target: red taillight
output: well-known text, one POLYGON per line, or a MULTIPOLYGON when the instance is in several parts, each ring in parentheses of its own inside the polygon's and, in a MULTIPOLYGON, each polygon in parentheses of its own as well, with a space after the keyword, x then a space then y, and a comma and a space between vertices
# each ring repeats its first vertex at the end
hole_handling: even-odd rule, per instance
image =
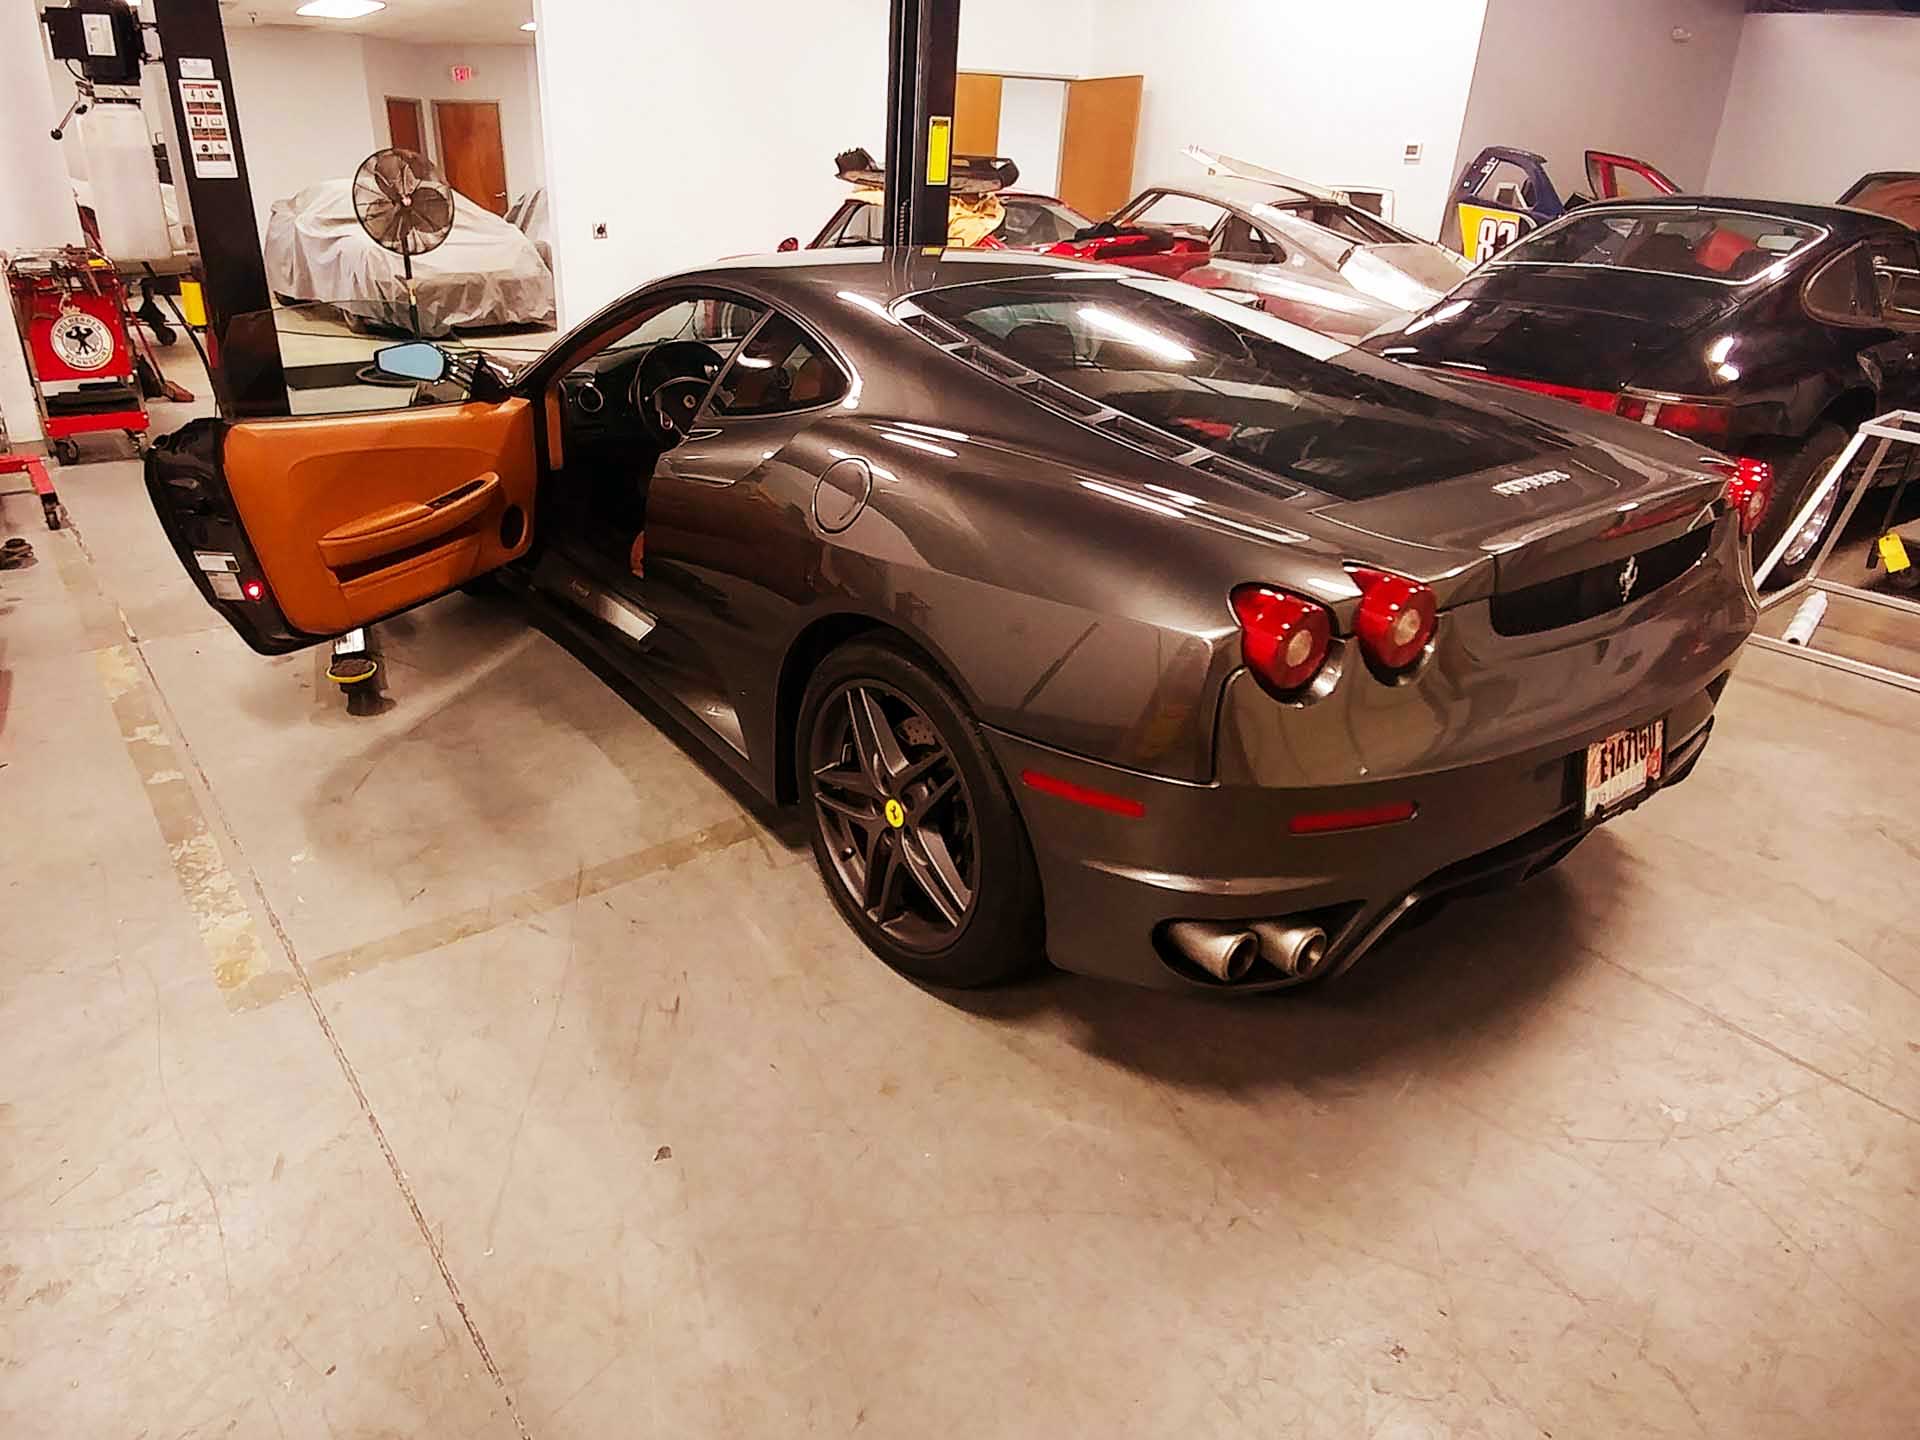
POLYGON ((1717 402, 1665 399, 1644 392, 1626 391, 1619 394, 1615 413, 1627 420, 1699 438, 1723 437, 1731 431, 1732 407, 1717 402))
POLYGON ((1766 513, 1772 499, 1773 479, 1771 466, 1767 462, 1745 457, 1736 460, 1736 474, 1728 481, 1725 494, 1729 505, 1737 516, 1743 536, 1751 537, 1755 533, 1766 513))
POLYGON ((1499 375, 1487 372, 1462 371, 1449 369, 1449 373, 1472 379, 1480 379, 1512 388, 1563 400, 1601 411, 1613 412, 1620 397, 1618 392, 1592 389, 1499 375))
POLYGON ((1432 638, 1437 624, 1437 600, 1432 590, 1425 585, 1394 574, 1363 567, 1350 567, 1350 572, 1363 593, 1354 620, 1355 636, 1372 664, 1389 673, 1399 672, 1414 664, 1432 638))
POLYGON ((1244 662, 1266 689, 1280 698, 1292 698, 1316 676, 1328 654, 1332 629, 1330 613, 1320 605, 1260 584, 1244 584, 1232 591, 1231 604, 1241 629, 1244 662))

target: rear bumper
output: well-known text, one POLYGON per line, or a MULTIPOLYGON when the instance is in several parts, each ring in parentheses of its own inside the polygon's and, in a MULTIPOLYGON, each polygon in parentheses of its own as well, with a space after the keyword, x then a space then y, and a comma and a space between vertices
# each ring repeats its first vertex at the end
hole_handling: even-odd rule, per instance
POLYGON ((1063 969, 1149 986, 1262 991, 1296 983, 1263 966, 1229 988, 1185 966, 1160 938, 1161 926, 1174 919, 1246 921, 1311 916, 1330 936, 1325 973, 1349 967, 1425 902, 1525 878, 1557 861, 1583 837, 1582 789, 1585 746, 1619 729, 1665 717, 1667 758, 1661 782, 1643 793, 1636 806, 1687 777, 1707 743, 1714 709, 1732 667, 1677 698, 1627 707, 1601 725, 1497 759, 1373 784, 1286 788, 1234 783, 1186 784, 1114 769, 994 731, 988 737, 1026 819, 1044 887, 1048 957, 1063 969), (1376 828, 1314 835, 1290 834, 1289 821, 1298 814, 1359 808, 1410 799, 1419 807, 1413 819, 1376 828), (1029 770, 1137 802, 1145 812, 1136 818, 1095 809, 1021 783, 1029 770))

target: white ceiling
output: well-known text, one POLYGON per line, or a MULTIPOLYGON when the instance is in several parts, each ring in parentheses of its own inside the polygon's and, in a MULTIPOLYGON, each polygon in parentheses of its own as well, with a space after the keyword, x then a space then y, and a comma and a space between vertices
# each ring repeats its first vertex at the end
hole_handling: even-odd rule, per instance
POLYGON ((307 0, 220 0, 224 22, 230 31, 250 24, 303 27, 418 44, 532 44, 535 36, 518 28, 533 17, 533 0, 387 0, 387 8, 359 19, 347 21, 298 16, 295 12, 307 0))

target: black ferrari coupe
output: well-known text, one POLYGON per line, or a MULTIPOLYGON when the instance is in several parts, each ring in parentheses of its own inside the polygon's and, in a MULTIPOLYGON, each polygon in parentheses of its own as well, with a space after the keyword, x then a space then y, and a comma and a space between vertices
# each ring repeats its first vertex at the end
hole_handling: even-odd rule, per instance
POLYGON ((929 982, 985 984, 1037 960, 1136 982, 1260 990, 1299 983, 1350 963, 1421 906, 1554 864, 1599 825, 1687 776, 1704 749, 1718 698, 1755 617, 1748 544, 1757 496, 1750 475, 1659 429, 1376 359, 1199 288, 1118 269, 1001 252, 859 250, 744 259, 650 283, 594 315, 518 374, 419 342, 381 352, 401 409, 239 423, 198 421, 153 447, 146 482, 163 527, 205 597, 257 651, 283 653, 368 624, 497 570, 647 690, 768 797, 805 804, 826 889, 853 929, 891 965, 929 982))
MULTIPOLYGON (((1766 462, 1773 472, 1773 493, 1755 545, 1760 556, 1771 552, 1861 421, 1920 401, 1920 234, 1888 215, 1841 207, 1676 196, 1582 207, 1499 253, 1441 301, 1399 328, 1369 337, 1365 348, 1384 357, 1528 389, 1695 439, 1718 451, 1766 462)), ((1773 577, 1783 583, 1803 573, 1816 554, 1841 496, 1832 489, 1785 549, 1773 577)))

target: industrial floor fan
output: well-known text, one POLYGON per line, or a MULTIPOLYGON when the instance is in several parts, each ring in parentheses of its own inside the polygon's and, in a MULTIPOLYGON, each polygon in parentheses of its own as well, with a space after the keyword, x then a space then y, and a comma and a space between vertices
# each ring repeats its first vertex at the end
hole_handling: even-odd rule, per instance
POLYGON ((357 220, 376 244, 402 257, 408 300, 410 335, 421 336, 412 257, 433 251, 449 237, 455 218, 453 191, 424 155, 396 146, 370 154, 357 169, 351 190, 357 220))

